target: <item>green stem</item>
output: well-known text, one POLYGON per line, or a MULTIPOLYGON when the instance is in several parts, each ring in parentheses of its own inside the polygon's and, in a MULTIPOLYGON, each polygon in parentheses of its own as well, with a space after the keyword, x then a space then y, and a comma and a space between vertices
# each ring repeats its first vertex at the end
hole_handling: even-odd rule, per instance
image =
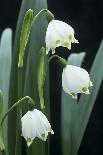
POLYGON ((34 16, 33 22, 35 22, 35 21, 38 17, 38 16, 44 12, 48 13, 47 14, 48 19, 54 20, 52 19, 54 19, 54 15, 47 9, 41 9, 43 10, 39 11, 39 13, 34 16))
MULTIPOLYGON (((22 110, 22 104, 20 104, 17 106, 16 121, 16 142, 15 151, 15 155, 21 155, 21 147, 22 149, 21 144, 22 146, 21 141, 21 124, 22 110)), ((22 79, 23 81, 23 68, 18 68, 18 99, 22 98, 22 93, 23 87, 22 89, 23 86, 22 81, 23 83, 22 79)))
POLYGON ((48 61, 50 63, 53 58, 57 58, 58 60, 58 62, 64 69, 67 65, 67 61, 63 58, 57 55, 54 55, 50 57, 48 61))
MULTIPOLYGON (((32 107, 34 107, 34 103, 33 99, 28 96, 26 96, 24 97, 18 101, 14 103, 14 104, 3 117, 1 122, 1 126, 2 126, 5 119, 11 111, 13 111, 18 105, 23 103, 23 101, 28 100, 31 105, 32 103, 32 107)), ((26 101, 26 103, 27 103, 27 102, 26 101)))
POLYGON ((49 10, 47 9, 42 9, 42 10, 38 12, 40 13, 37 13, 34 17, 33 23, 35 21, 40 14, 42 14, 42 12, 47 12, 49 10))

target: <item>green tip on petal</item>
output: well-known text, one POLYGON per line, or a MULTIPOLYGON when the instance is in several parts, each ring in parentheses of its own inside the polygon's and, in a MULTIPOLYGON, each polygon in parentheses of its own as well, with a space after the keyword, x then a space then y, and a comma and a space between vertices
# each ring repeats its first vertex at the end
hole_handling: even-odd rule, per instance
POLYGON ((42 139, 40 140, 46 141, 47 137, 45 134, 46 133, 43 133, 40 138, 42 139))
POLYGON ((82 90, 82 92, 86 94, 90 94, 89 89, 87 87, 83 87, 82 90))
POLYGON ((33 139, 29 138, 27 138, 27 139, 27 146, 30 147, 31 143, 32 145, 33 139))
POLYGON ((79 41, 74 38, 74 43, 79 43, 79 41))
POLYGON ((71 95, 73 99, 77 99, 77 94, 73 93, 69 93, 69 95, 71 95))
POLYGON ((54 132, 51 128, 50 130, 50 133, 53 134, 54 134, 54 132))
POLYGON ((60 45, 61 41, 58 39, 57 41, 56 39, 56 44, 57 46, 60 45))
POLYGON ((91 88, 93 85, 93 84, 90 80, 89 85, 91 88))

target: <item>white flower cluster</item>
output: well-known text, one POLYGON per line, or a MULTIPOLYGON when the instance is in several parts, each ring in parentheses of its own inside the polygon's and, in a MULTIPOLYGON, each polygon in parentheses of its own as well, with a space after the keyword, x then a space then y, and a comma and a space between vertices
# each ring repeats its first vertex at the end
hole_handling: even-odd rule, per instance
MULTIPOLYGON (((64 22, 57 20, 52 20, 48 25, 46 33, 45 41, 46 45, 46 53, 48 54, 49 51, 52 50, 52 54, 56 53, 55 52, 56 47, 58 47, 60 46, 68 48, 70 51, 71 47, 71 43, 78 43, 78 40, 75 39, 74 34, 74 30, 71 26, 64 22)), ((89 86, 93 86, 92 81, 91 83, 89 75, 87 71, 79 67, 74 66, 70 65, 66 65, 68 66, 64 67, 62 75, 62 86, 64 91, 72 96, 72 98, 77 98, 77 94, 80 93, 90 94, 89 93, 89 86)))
MULTIPOLYGON (((23 116, 21 120, 22 122, 22 135, 25 139, 27 141, 27 145, 30 146, 32 143, 35 137, 37 137, 43 140, 44 141, 46 141, 49 131, 52 135, 54 133, 49 122, 46 117, 43 113, 36 109, 33 109, 35 110, 29 111, 23 116)), ((55 49, 60 46, 68 48, 70 51, 71 47, 71 43, 78 43, 78 40, 75 39, 74 34, 74 29, 69 25, 64 22, 57 20, 52 20, 48 25, 46 33, 45 41, 46 43, 46 55, 51 49, 53 54, 55 53, 55 49)), ((82 68, 75 66, 71 65, 67 65, 63 68, 62 79, 62 86, 64 91, 72 96, 72 98, 77 98, 77 94, 80 93, 90 94, 89 93, 89 87, 93 85, 90 79, 88 72, 82 68)))

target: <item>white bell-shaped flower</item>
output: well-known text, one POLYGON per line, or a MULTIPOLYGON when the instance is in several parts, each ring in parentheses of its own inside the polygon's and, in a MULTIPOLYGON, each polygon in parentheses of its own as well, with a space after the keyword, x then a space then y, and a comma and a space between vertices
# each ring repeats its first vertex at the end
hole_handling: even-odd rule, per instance
POLYGON ((62 86, 64 91, 69 94, 72 95, 73 98, 77 98, 77 94, 80 93, 90 94, 89 93, 89 86, 93 86, 92 81, 91 83, 90 78, 88 73, 85 69, 75 66, 71 65, 67 65, 63 70, 62 77, 62 86))
POLYGON ((60 46, 68 48, 70 51, 71 47, 71 43, 78 43, 78 40, 75 39, 74 34, 74 30, 71 26, 64 22, 57 20, 52 20, 48 25, 46 33, 45 41, 46 45, 46 53, 47 55, 51 48, 53 55, 55 52, 55 48, 60 46))
POLYGON ((40 111, 36 109, 35 109, 31 111, 29 111, 23 116, 21 120, 22 122, 22 135, 25 139, 27 141, 27 145, 30 146, 32 143, 35 137, 37 137, 44 141, 46 141, 48 134, 49 131, 52 135, 54 133, 52 129, 51 130, 51 126, 45 115, 40 111))

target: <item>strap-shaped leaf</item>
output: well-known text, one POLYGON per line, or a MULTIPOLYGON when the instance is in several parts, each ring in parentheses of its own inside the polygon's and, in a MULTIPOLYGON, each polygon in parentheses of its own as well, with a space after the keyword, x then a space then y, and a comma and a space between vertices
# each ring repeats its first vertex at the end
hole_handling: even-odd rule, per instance
POLYGON ((27 44, 31 29, 33 21, 33 12, 30 8, 26 13, 24 18, 21 30, 20 41, 20 47, 19 56, 18 67, 23 67, 23 62, 25 51, 25 49, 27 44))
MULTIPOLYGON (((9 87, 10 75, 11 67, 12 51, 12 30, 9 28, 8 28, 4 30, 1 37, 0 53, 0 89, 2 90, 3 94, 3 98, 4 104, 3 103, 4 114, 8 109, 8 99, 9 87)), ((8 122, 6 119, 3 126, 4 140, 6 146, 6 150, 8 147, 8 143, 7 145, 8 141, 7 131, 8 129, 8 122)))
MULTIPOLYGON (((61 111, 62 109, 61 113, 62 121, 62 149, 63 155, 72 155, 74 150, 73 150, 74 148, 73 147, 75 142, 75 138, 77 133, 77 130, 76 130, 78 126, 76 126, 77 122, 75 120, 77 116, 78 111, 78 107, 77 100, 73 99, 72 98, 69 94, 66 94, 63 90, 62 93, 62 106, 61 111)), ((85 54, 83 51, 82 53, 76 54, 78 53, 71 54, 68 59, 68 64, 71 65, 81 66, 82 62, 84 58, 85 54)))
POLYGON ((44 101, 45 103, 44 98, 44 88, 45 78, 46 74, 45 76, 46 72, 46 67, 45 62, 46 64, 45 59, 46 57, 45 48, 42 47, 40 51, 40 58, 38 60, 37 77, 37 79, 38 89, 40 101, 41 110, 44 110, 45 108, 45 104, 44 101))
POLYGON ((79 121, 79 126, 77 138, 77 148, 78 150, 81 143, 86 127, 94 104, 99 91, 100 86, 103 78, 103 67, 102 69, 103 63, 103 40, 102 42, 96 56, 91 69, 90 73, 91 81, 92 81, 94 86, 93 87, 89 96, 82 95, 79 102, 79 117, 77 119, 78 123, 79 121))

